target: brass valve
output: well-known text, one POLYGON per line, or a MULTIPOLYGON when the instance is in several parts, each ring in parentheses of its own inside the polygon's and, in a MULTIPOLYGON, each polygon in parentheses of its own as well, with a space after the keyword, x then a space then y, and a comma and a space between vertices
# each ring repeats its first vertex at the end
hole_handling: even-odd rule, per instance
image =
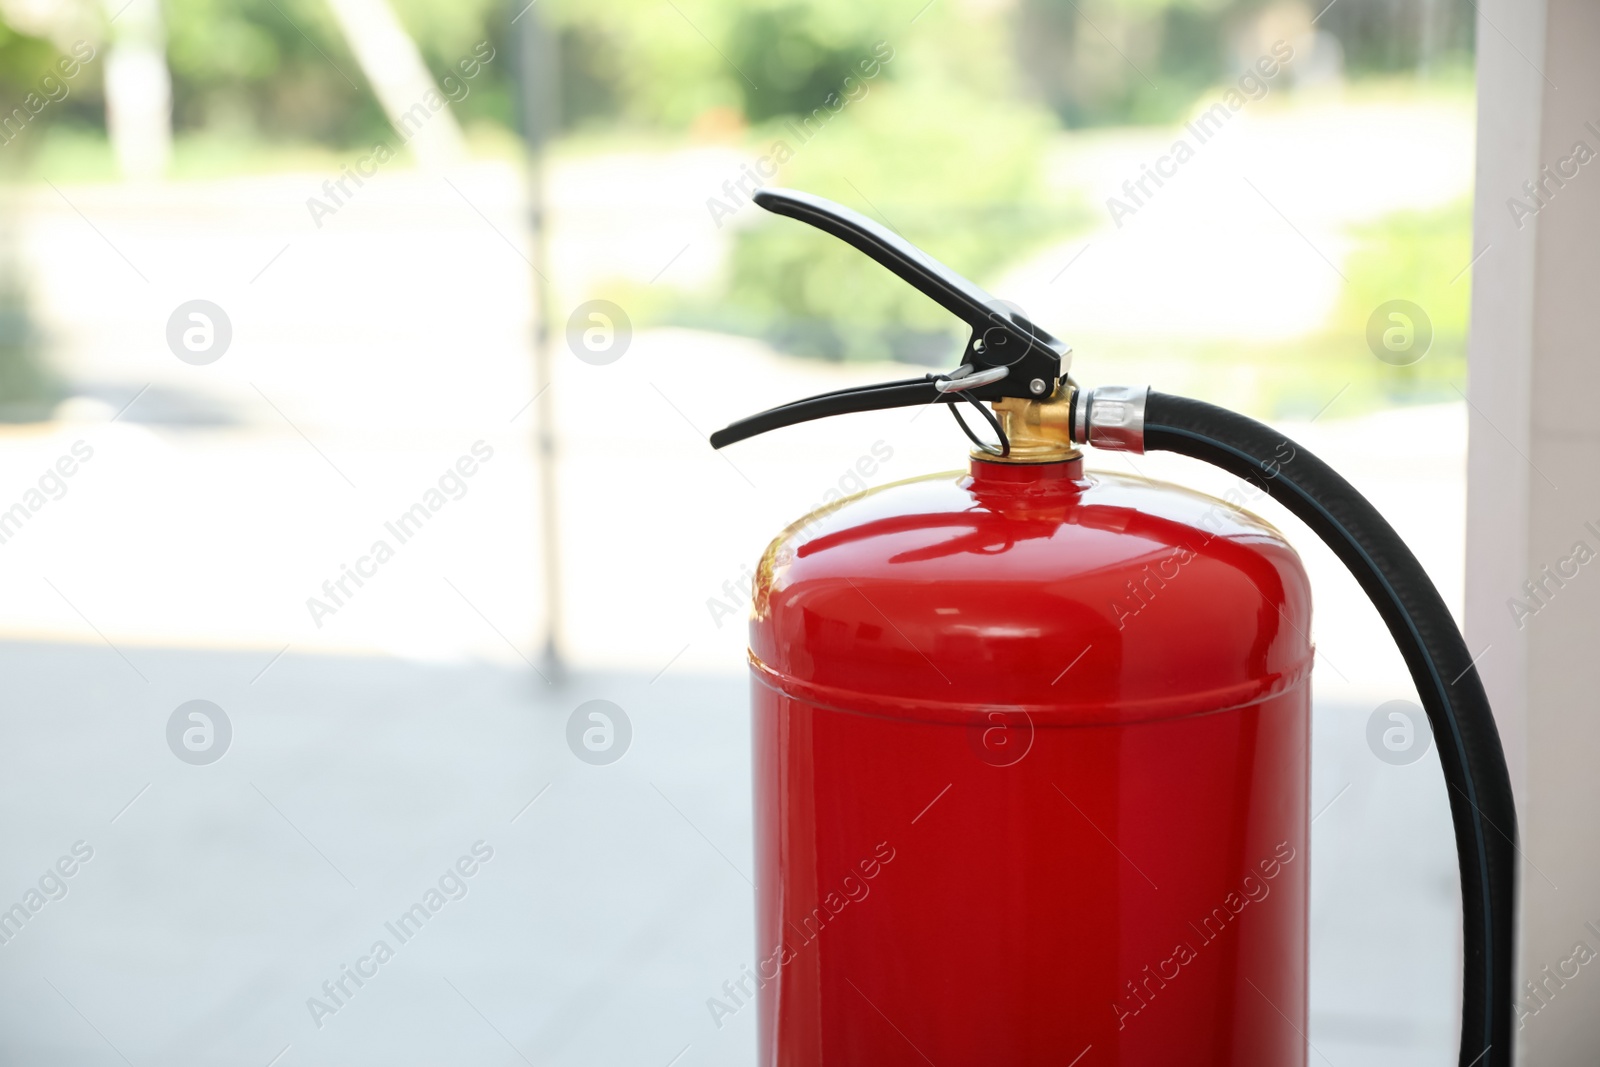
POLYGON ((1009 455, 1003 457, 975 450, 972 457, 992 462, 1020 464, 1052 463, 1076 459, 1081 455, 1072 438, 1072 401, 1077 388, 1069 379, 1062 379, 1049 396, 1042 399, 1007 397, 994 401, 992 405, 1003 432, 1010 444, 1009 455))

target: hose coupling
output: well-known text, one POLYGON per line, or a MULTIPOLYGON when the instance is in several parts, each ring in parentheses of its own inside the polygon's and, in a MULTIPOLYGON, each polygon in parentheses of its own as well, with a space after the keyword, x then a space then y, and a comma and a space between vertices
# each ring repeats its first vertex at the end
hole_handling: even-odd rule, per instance
POLYGON ((1104 450, 1144 454, 1144 440, 1145 415, 1150 386, 1118 386, 1114 385, 1076 391, 1072 421, 1072 438, 1075 443, 1085 443, 1104 450))

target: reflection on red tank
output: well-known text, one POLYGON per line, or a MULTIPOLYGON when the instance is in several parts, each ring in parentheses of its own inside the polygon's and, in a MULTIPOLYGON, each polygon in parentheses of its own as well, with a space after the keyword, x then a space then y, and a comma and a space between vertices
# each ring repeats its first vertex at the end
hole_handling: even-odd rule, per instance
POLYGON ((974 462, 971 475, 943 475, 892 485, 845 501, 799 522, 770 546, 757 576, 752 648, 757 825, 760 1046, 762 1065, 1008 1065, 1290 1067, 1305 1064, 1310 627, 1309 585, 1296 555, 1273 528, 1218 501, 1165 484, 1083 472, 1079 461, 1032 466, 974 462))

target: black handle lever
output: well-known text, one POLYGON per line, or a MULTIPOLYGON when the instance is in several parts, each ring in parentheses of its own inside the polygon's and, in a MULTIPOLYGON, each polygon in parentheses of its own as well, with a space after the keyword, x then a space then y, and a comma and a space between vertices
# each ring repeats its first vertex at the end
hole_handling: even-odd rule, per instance
POLYGON ((1071 348, 1035 325, 1020 312, 1006 305, 884 226, 829 200, 798 191, 765 188, 754 195, 755 202, 767 210, 806 222, 863 252, 966 323, 972 331, 960 362, 970 370, 829 393, 781 406, 740 421, 710 435, 716 449, 769 430, 835 414, 963 399, 983 400, 1048 396, 1066 371, 1071 348), (962 390, 956 380, 964 376, 984 382, 962 390))

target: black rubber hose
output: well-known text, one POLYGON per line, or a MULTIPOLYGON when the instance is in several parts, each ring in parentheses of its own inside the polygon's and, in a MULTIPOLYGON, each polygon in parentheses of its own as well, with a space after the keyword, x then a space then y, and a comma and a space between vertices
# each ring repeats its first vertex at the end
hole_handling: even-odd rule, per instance
POLYGON ((1490 706, 1464 641, 1440 595, 1416 558, 1374 507, 1342 477, 1300 445, 1263 424, 1211 404, 1152 392, 1148 398, 1144 433, 1145 449, 1174 452, 1205 461, 1259 486, 1308 525, 1344 562, 1376 607, 1405 658, 1436 739, 1451 806, 1460 868, 1464 930, 1461 1067, 1509 1067, 1512 1059, 1516 843, 1517 822, 1508 771, 1490 706))

